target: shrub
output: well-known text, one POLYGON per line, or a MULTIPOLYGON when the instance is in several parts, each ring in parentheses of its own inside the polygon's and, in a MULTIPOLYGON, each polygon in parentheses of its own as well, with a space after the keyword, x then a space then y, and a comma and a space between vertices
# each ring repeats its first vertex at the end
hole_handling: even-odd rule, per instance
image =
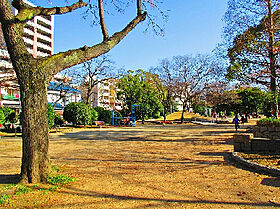
POLYGON ((54 124, 56 126, 62 126, 64 124, 64 120, 63 119, 59 114, 55 113, 54 124))
POLYGON ((66 121, 71 122, 72 122, 74 126, 79 125, 86 125, 91 123, 92 116, 91 115, 91 108, 84 103, 78 102, 72 102, 65 106, 63 114, 63 117, 66 121))
POLYGON ((91 108, 91 122, 93 125, 93 122, 98 120, 98 116, 99 116, 98 112, 93 108, 91 108))
POLYGON ((102 107, 97 106, 97 107, 92 108, 96 111, 97 111, 98 115, 98 120, 101 121, 102 121, 102 117, 101 119, 103 112, 106 110, 102 107))
POLYGON ((5 121, 8 122, 12 123, 16 123, 18 119, 18 117, 13 109, 12 109, 8 107, 3 107, 2 110, 5 116, 5 121))
POLYGON ((195 104, 192 106, 194 113, 198 113, 202 115, 204 110, 204 107, 198 104, 195 104))
POLYGON ((55 114, 54 109, 52 105, 50 104, 49 103, 47 108, 48 120, 48 125, 50 130, 54 125, 55 117, 56 112, 55 114))
POLYGON ((0 123, 2 126, 5 122, 5 115, 2 109, 0 109, 0 123))
POLYGON ((280 126, 280 119, 266 118, 264 119, 258 120, 257 123, 258 126, 280 126))
POLYGON ((101 112, 101 116, 100 117, 101 121, 104 121, 106 123, 111 123, 112 121, 112 112, 109 110, 103 110, 105 111, 101 112))

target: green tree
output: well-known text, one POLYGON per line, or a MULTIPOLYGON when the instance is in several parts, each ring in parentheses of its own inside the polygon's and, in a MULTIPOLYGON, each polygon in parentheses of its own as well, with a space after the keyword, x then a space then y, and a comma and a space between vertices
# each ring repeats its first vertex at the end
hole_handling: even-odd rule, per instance
MULTIPOLYGON (((118 93, 118 97, 123 100, 123 108, 126 116, 130 114, 131 108, 133 104, 139 104, 141 109, 140 115, 142 122, 146 119, 157 115, 162 109, 162 105, 159 98, 159 92, 154 81, 154 74, 146 72, 142 70, 137 70, 136 72, 130 71, 120 79, 119 78, 118 87, 120 90, 118 93)), ((139 111, 138 114, 139 116, 139 111)))
POLYGON ((245 114, 250 114, 254 112, 258 114, 263 108, 265 99, 267 98, 266 93, 257 88, 242 88, 237 91, 238 98, 240 101, 240 112, 247 113, 245 114))
MULTIPOLYGON (((22 132, 23 144, 21 175, 21 180, 34 183, 43 181, 46 182, 47 177, 49 170, 49 158, 48 153, 49 141, 48 128, 47 105, 47 88, 51 77, 62 70, 95 58, 109 51, 116 45, 133 29, 141 22, 146 20, 147 12, 143 12, 142 8, 143 4, 152 4, 155 2, 136 0, 136 17, 127 24, 122 30, 111 35, 108 33, 104 17, 103 0, 99 0, 97 3, 92 1, 84 2, 80 0, 70 6, 65 0, 66 7, 59 7, 53 3, 53 8, 40 6, 36 7, 32 7, 25 4, 23 0, 13 0, 12 5, 19 11, 14 15, 10 0, 0 0, 0 21, 3 34, 10 57, 19 82, 21 98, 22 111, 23 113, 22 118, 23 134, 22 132), (93 16, 98 17, 103 38, 103 41, 93 46, 85 46, 75 49, 44 57, 35 57, 27 51, 23 38, 23 29, 26 23, 38 16, 61 15, 72 12, 82 7, 86 7, 94 9, 93 16)), ((107 4, 109 9, 114 5, 120 6, 117 8, 125 8, 118 5, 123 1, 113 1, 107 4)), ((37 3, 47 3, 44 1, 37 1, 37 3)))
POLYGON ((78 102, 74 102, 67 104, 64 109, 63 116, 63 117, 66 121, 74 123, 73 124, 73 126, 80 125, 87 125, 91 123, 92 119, 91 108, 84 103, 78 102))

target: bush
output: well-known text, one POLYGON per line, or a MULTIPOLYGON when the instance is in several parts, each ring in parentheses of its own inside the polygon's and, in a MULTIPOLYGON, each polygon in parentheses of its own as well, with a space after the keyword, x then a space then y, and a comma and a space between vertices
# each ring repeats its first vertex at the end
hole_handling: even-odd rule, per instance
POLYGON ((48 126, 50 130, 54 125, 55 117, 56 112, 55 114, 54 109, 52 105, 50 104, 49 103, 47 107, 48 121, 48 126))
POLYGON ((98 106, 93 108, 96 112, 97 110, 98 115, 98 119, 96 120, 102 121, 101 116, 102 118, 102 115, 105 110, 103 107, 101 107, 98 106))
POLYGON ((64 120, 63 119, 59 114, 55 113, 54 124, 56 126, 62 126, 64 124, 64 120))
POLYGON ((97 111, 93 108, 91 108, 91 122, 93 125, 94 121, 98 121, 98 117, 99 115, 97 111))
POLYGON ((105 110, 101 112, 100 120, 105 122, 106 123, 111 123, 112 121, 112 112, 109 110, 105 110))
POLYGON ((92 116, 91 112, 91 108, 84 103, 78 102, 72 102, 65 106, 63 114, 63 117, 66 121, 74 123, 73 124, 73 126, 80 125, 87 125, 91 123, 92 116))
POLYGON ((18 117, 13 109, 7 107, 3 107, 2 110, 5 116, 5 121, 8 122, 12 123, 16 123, 18 119, 18 117))
POLYGON ((198 104, 195 104, 192 106, 194 113, 198 113, 202 115, 204 110, 204 107, 198 104))
POLYGON ((257 123, 258 126, 280 126, 280 119, 266 118, 264 119, 258 120, 257 123))
POLYGON ((2 109, 0 109, 0 123, 2 126, 5 122, 5 115, 2 109))

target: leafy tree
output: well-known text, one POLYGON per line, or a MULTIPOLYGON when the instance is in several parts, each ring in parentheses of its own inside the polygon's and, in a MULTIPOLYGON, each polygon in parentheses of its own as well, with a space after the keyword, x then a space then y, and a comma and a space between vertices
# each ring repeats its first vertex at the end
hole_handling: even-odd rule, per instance
POLYGON ((67 104, 64 109, 63 116, 63 117, 66 121, 74 123, 73 124, 73 126, 80 125, 87 125, 91 123, 92 117, 91 112, 91 108, 84 103, 78 102, 74 102, 67 104))
POLYGON ((50 130, 54 125, 55 119, 55 114, 53 106, 50 104, 48 104, 47 112, 48 114, 48 126, 50 130))
POLYGON ((255 112, 258 114, 262 109, 266 98, 266 93, 257 88, 241 88, 241 89, 237 91, 238 98, 240 101, 240 112, 242 112, 248 114, 255 112))
MULTIPOLYGON (((89 0, 87 3, 80 0, 68 6, 48 8, 40 6, 36 7, 31 7, 25 4, 23 0, 13 0, 12 5, 18 10, 18 14, 14 14, 9 0, 0 0, 0 21, 3 34, 10 57, 19 82, 20 89, 22 110, 23 114, 22 118, 23 134, 22 132, 23 144, 21 175, 21 180, 34 183, 43 181, 46 182, 47 177, 49 170, 49 159, 48 154, 49 138, 48 134, 47 99, 47 88, 50 78, 57 73, 65 69, 92 59, 97 57, 109 51, 116 45, 133 29, 141 22, 146 19, 147 13, 142 10, 143 4, 154 4, 154 1, 146 1, 136 0, 136 17, 127 24, 122 30, 111 35, 108 33, 104 15, 103 0, 100 0, 96 3, 89 0), (61 15, 74 11, 83 7, 88 7, 89 10, 93 9, 93 16, 98 17, 103 38, 103 41, 93 46, 85 46, 45 57, 33 57, 27 50, 23 38, 23 27, 29 20, 33 20, 36 16, 61 15)), ((126 7, 119 6, 123 1, 113 1, 107 4, 109 9, 111 5, 116 5, 121 9, 126 7)))
POLYGON ((175 108, 174 107, 175 105, 173 100, 172 89, 173 88, 172 84, 172 80, 171 76, 166 72, 169 72, 170 64, 170 62, 166 59, 165 59, 161 61, 159 66, 154 68, 151 68, 150 71, 154 73, 153 79, 158 92, 160 101, 163 106, 163 113, 164 121, 166 121, 166 115, 173 112, 175 108))
POLYGON ((133 104, 139 104, 141 109, 141 118, 143 123, 145 119, 154 116, 160 112, 162 108, 162 104, 160 102, 159 96, 159 92, 154 81, 154 74, 146 72, 142 70, 137 70, 136 72, 130 71, 120 79, 119 78, 118 87, 120 90, 118 94, 119 99, 123 100, 123 105, 124 103, 123 110, 125 115, 129 115, 131 108, 133 104))
POLYGON ((254 82, 255 83, 267 86, 274 96, 274 107, 275 117, 278 117, 278 96, 277 83, 279 72, 280 72, 278 63, 279 49, 279 45, 280 43, 278 38, 280 30, 279 20, 280 14, 279 8, 280 4, 280 0, 244 0, 238 1, 234 0, 230 0, 228 10, 225 17, 227 23, 226 32, 229 38, 231 44, 228 51, 228 55, 230 59, 230 65, 227 76, 230 79, 236 79, 250 83, 254 82))

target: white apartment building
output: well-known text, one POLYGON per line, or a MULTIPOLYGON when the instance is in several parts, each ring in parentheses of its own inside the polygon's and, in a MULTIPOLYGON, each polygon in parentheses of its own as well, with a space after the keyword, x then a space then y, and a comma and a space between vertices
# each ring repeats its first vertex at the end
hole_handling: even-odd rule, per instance
MULTIPOLYGON (((28 22, 24 28, 24 34, 23 39, 28 51, 35 57, 39 57, 51 55, 53 54, 54 42, 54 16, 39 16, 28 22)), ((4 49, 0 49, 0 92, 2 100, 0 106, 9 106, 15 108, 19 108, 20 104, 19 99, 19 85, 18 87, 16 76, 12 66, 8 52, 4 49)), ((35 5, 25 0, 23 1, 29 6, 35 7, 35 5)), ((14 7, 13 10, 14 14, 17 14, 17 11, 14 7)), ((2 33, 1 26, 0 24, 0 33, 2 33)), ((11 0, 8 1, 11 2, 11 0)))
MULTIPOLYGON (((24 28, 24 36, 23 38, 26 45, 28 51, 35 57, 41 57, 51 55, 53 54, 53 49, 54 49, 53 45, 54 41, 54 16, 37 16, 32 20, 27 22, 26 26, 24 28)), ((35 7, 35 5, 25 0, 24 1, 25 3, 33 7, 35 7)), ((18 10, 14 10, 16 15, 18 10)))
POLYGON ((116 84, 117 80, 115 79, 108 79, 101 81, 94 87, 93 92, 94 92, 92 98, 92 106, 99 106, 105 108, 103 109, 112 110, 118 110, 118 111, 122 109, 122 105, 120 100, 117 99, 117 92, 118 90, 116 84))

